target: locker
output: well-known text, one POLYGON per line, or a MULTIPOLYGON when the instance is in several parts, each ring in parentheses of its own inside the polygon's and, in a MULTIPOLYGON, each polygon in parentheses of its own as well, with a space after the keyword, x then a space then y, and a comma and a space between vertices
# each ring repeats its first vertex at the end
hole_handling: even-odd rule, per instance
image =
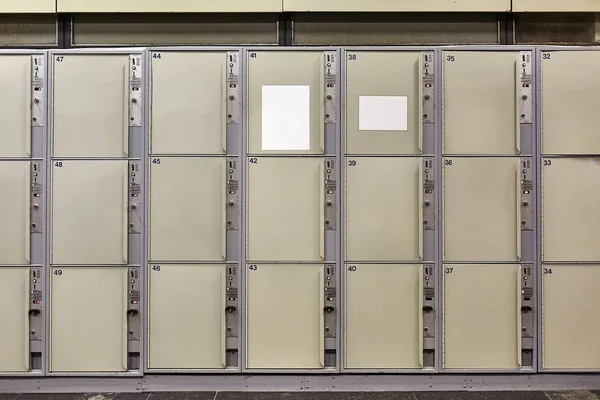
POLYGON ((324 204, 324 160, 320 158, 288 158, 260 157, 251 159, 248 164, 247 245, 247 260, 322 260, 324 256, 324 224, 323 220, 324 204))
POLYGON ((422 267, 418 265, 390 265, 348 264, 345 270, 345 368, 352 368, 394 369, 413 368, 422 368, 422 314, 421 310, 422 282, 420 278, 422 267))
POLYGON ((443 308, 443 356, 445 369, 519 369, 521 365, 521 270, 520 265, 496 264, 483 265, 472 264, 466 265, 444 264, 443 308))
POLYGON ((421 102, 420 89, 423 74, 420 69, 421 52, 389 52, 360 51, 346 53, 346 154, 421 154, 419 143, 422 139, 420 110, 421 102))
POLYGON ((162 52, 152 52, 151 77, 151 133, 150 152, 156 154, 224 154, 226 150, 226 78, 226 52, 178 52, 164 51, 162 52))
POLYGON ((0 60, 0 72, 3 78, 0 82, 0 123, 2 127, 0 134, 0 157, 31 157, 31 104, 32 98, 31 55, 1 55, 0 60))
POLYGON ((519 159, 511 157, 497 158, 444 158, 443 174, 444 260, 449 261, 517 261, 520 257, 521 246, 520 239, 520 200, 519 159))
POLYGON ((600 107, 600 85, 598 81, 597 67, 600 62, 600 52, 594 51, 554 51, 543 53, 541 58, 542 78, 542 107, 542 152, 546 154, 600 154, 600 139, 597 134, 597 128, 600 124, 600 115, 597 111, 600 107), (576 67, 577 73, 565 80, 564 71, 576 67))
POLYGON ((2 187, 2 196, 0 196, 0 230, 0 264, 30 264, 30 198, 31 194, 30 181, 30 161, 0 161, 0 187, 2 187))
POLYGON ((149 368, 189 369, 200 368, 225 368, 225 348, 226 342, 225 307, 226 294, 225 265, 169 265, 149 266, 149 324, 148 328, 149 342, 149 368))
POLYGON ((543 269, 543 284, 542 295, 543 315, 542 319, 543 351, 543 369, 600 369, 600 342, 597 335, 600 330, 600 310, 597 305, 600 300, 600 265, 556 265, 544 264, 543 269))
POLYGON ((150 163, 150 260, 224 260, 226 256, 225 196, 226 192, 225 159, 220 157, 210 157, 198 158, 163 157, 152 159, 150 163))
POLYGON ((596 240, 600 234, 600 211, 597 206, 600 201, 600 191, 596 185, 590 183, 595 182, 600 172, 600 159, 584 158, 545 158, 542 163, 542 257, 544 261, 600 261, 600 249, 596 240))
POLYGON ((0 319, 2 323, 0 327, 0 363, 0 372, 26 372, 30 370, 29 353, 29 267, 6 267, 0 269, 0 319))
POLYGON ((52 111, 53 125, 53 157, 126 157, 128 152, 129 108, 129 54, 102 55, 82 54, 67 54, 63 55, 55 55, 53 59, 53 96, 52 111))
POLYGON ((325 56, 322 51, 262 51, 249 54, 248 60, 248 93, 247 97, 248 127, 248 154, 266 153, 279 154, 285 153, 308 154, 324 154, 324 92, 325 56))
POLYGON ((51 264, 126 264, 128 247, 128 188, 127 161, 111 161, 55 160, 52 167, 51 214, 52 235, 51 240, 51 264))
POLYGON ((443 61, 443 154, 517 154, 518 133, 516 128, 520 122, 520 113, 517 108, 516 97, 517 75, 516 71, 518 53, 506 51, 493 52, 489 51, 472 52, 458 51, 444 51, 443 61))
POLYGON ((246 278, 246 368, 297 369, 324 368, 324 326, 323 319, 324 297, 324 273, 322 265, 305 265, 261 264, 248 266, 246 278))
POLYGON ((421 158, 381 158, 361 157, 359 158, 346 158, 345 222, 346 240, 346 260, 372 260, 376 261, 409 260, 421 260, 420 247, 423 227, 419 215, 419 204, 421 191, 419 176, 421 158))
POLYGON ((51 372, 118 372, 127 370, 127 323, 126 319, 127 309, 128 271, 126 267, 53 267, 51 271, 51 310, 50 321, 51 327, 50 368, 51 372))

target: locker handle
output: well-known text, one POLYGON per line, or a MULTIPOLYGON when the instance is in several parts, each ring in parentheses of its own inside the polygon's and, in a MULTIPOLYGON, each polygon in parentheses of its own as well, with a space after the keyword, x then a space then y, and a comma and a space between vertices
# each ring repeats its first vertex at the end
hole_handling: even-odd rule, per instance
POLYGON ((222 89, 221 93, 222 99, 222 108, 221 131, 221 146, 223 151, 223 155, 227 153, 227 113, 228 115, 227 108, 227 57, 225 53, 224 69, 222 69, 223 76, 222 77, 222 89))
POLYGON ((522 366, 522 318, 521 313, 522 303, 522 296, 521 282, 522 266, 519 265, 517 272, 517 334, 517 364, 520 369, 522 366))
POLYGON ((223 259, 226 260, 227 258, 227 231, 226 227, 227 223, 227 213, 226 209, 227 205, 227 162, 226 160, 222 162, 221 197, 222 197, 221 201, 222 205, 221 210, 221 254, 223 259))
POLYGON ((124 306, 123 313, 124 319, 122 333, 123 346, 122 353, 122 362, 123 370, 126 371, 127 370, 128 348, 128 307, 129 295, 128 297, 129 287, 128 268, 124 268, 123 282, 124 294, 123 304, 124 306))
POLYGON ((423 159, 419 159, 418 162, 419 163, 418 170, 418 255, 420 260, 423 261, 423 219, 424 221, 423 214, 423 159))
POLYGON ((129 181, 128 168, 126 168, 123 177, 123 197, 124 201, 123 210, 123 219, 122 230, 123 228, 122 237, 122 257, 125 263, 129 262, 128 261, 128 246, 129 224, 129 206, 128 197, 129 181))
POLYGON ((28 65, 25 69, 25 77, 26 83, 25 98, 25 150, 27 156, 31 156, 31 143, 32 121, 32 94, 31 92, 33 89, 31 71, 31 65, 28 65))
POLYGON ((422 145, 423 139, 423 84, 423 60, 420 54, 418 64, 418 97, 417 102, 418 114, 417 119, 418 133, 417 143, 418 151, 421 155, 423 152, 422 145))
POLYGON ((419 366, 423 369, 423 295, 424 297, 423 288, 423 266, 419 266, 419 273, 418 286, 419 284, 418 293, 418 330, 419 328, 418 337, 418 354, 419 366))
POLYGON ((325 258, 324 250, 325 222, 325 184, 325 169, 324 165, 326 160, 321 160, 319 176, 319 214, 319 254, 322 260, 325 258))
POLYGON ((515 70, 515 146, 517 154, 521 154, 520 143, 521 139, 520 124, 520 118, 521 113, 520 108, 520 88, 521 84, 520 79, 521 74, 520 70, 521 64, 519 61, 519 58, 517 58, 515 70))
POLYGON ((24 253, 26 262, 30 264, 30 252, 31 220, 31 162, 27 162, 25 169, 25 230, 25 246, 24 253))
POLYGON ((321 366, 325 367, 324 353, 325 349, 325 342, 324 334, 325 336, 324 317, 325 295, 324 284, 325 286, 324 267, 321 265, 319 275, 320 273, 319 286, 319 307, 320 305, 319 313, 320 318, 319 331, 319 361, 321 366))
POLYGON ((226 367, 226 344, 227 340, 226 333, 226 315, 227 311, 226 310, 227 292, 226 287, 227 283, 226 276, 226 267, 224 267, 221 272, 221 286, 222 290, 221 301, 221 362, 224 367, 226 367))
POLYGON ((25 342, 24 351, 24 365, 26 370, 30 370, 30 348, 29 325, 30 297, 30 269, 26 267, 25 272, 25 282, 24 289, 25 299, 24 320, 24 338, 25 342))
POLYGON ((521 205, 521 178, 520 171, 521 159, 519 158, 517 159, 516 178, 516 252, 517 260, 521 261, 521 222, 522 218, 521 205))
POLYGON ((124 94, 123 99, 124 103, 123 108, 124 115, 123 116, 123 152, 126 157, 129 153, 129 116, 130 112, 129 105, 130 88, 129 73, 129 67, 127 64, 124 68, 124 72, 123 76, 124 80, 124 94))
POLYGON ((319 134, 320 148, 323 153, 325 152, 325 89, 325 55, 326 54, 322 53, 320 59, 321 70, 319 75, 320 77, 319 82, 320 86, 319 99, 320 104, 319 111, 319 134))

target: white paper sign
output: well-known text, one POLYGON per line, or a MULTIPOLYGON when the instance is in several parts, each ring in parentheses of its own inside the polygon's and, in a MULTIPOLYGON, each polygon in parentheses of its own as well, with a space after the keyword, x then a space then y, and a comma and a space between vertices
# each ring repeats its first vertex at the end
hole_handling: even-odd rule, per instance
POLYGON ((407 96, 359 96, 359 130, 380 131, 407 131, 407 96))
POLYGON ((262 90, 262 127, 261 146, 262 150, 310 150, 310 87, 306 85, 263 85, 262 90))

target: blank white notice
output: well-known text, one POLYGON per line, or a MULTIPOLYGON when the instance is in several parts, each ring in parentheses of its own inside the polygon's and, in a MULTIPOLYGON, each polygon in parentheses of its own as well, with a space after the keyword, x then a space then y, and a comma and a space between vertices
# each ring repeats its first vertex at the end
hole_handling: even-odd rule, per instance
POLYGON ((359 96, 359 130, 382 131, 407 131, 407 96, 359 96))
POLYGON ((262 150, 310 150, 310 87, 306 85, 287 85, 283 86, 273 85, 264 85, 262 89, 262 150))

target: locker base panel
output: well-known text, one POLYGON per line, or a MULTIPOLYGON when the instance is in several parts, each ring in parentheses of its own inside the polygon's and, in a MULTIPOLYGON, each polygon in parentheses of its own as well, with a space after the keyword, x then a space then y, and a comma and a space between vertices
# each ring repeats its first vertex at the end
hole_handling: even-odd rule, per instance
MULTIPOLYGON (((334 392, 441 391, 512 391, 516 390, 529 391, 600 390, 600 381, 597 374, 542 374, 520 375, 457 375, 345 375, 326 376, 288 375, 207 375, 201 376, 153 375, 135 378, 121 377, 92 378, 88 377, 0 378, 1 393, 137 393, 147 393, 142 399, 147 399, 148 393, 172 391, 183 392, 197 391, 202 392, 230 391, 241 392, 334 392)), ((545 397, 551 399, 576 398, 595 399, 600 397, 564 397, 545 397)), ((522 397, 515 393, 504 398, 516 400, 522 397)), ((530 392, 527 399, 533 399, 530 392)), ((449 397, 438 397, 444 399, 449 397)))

